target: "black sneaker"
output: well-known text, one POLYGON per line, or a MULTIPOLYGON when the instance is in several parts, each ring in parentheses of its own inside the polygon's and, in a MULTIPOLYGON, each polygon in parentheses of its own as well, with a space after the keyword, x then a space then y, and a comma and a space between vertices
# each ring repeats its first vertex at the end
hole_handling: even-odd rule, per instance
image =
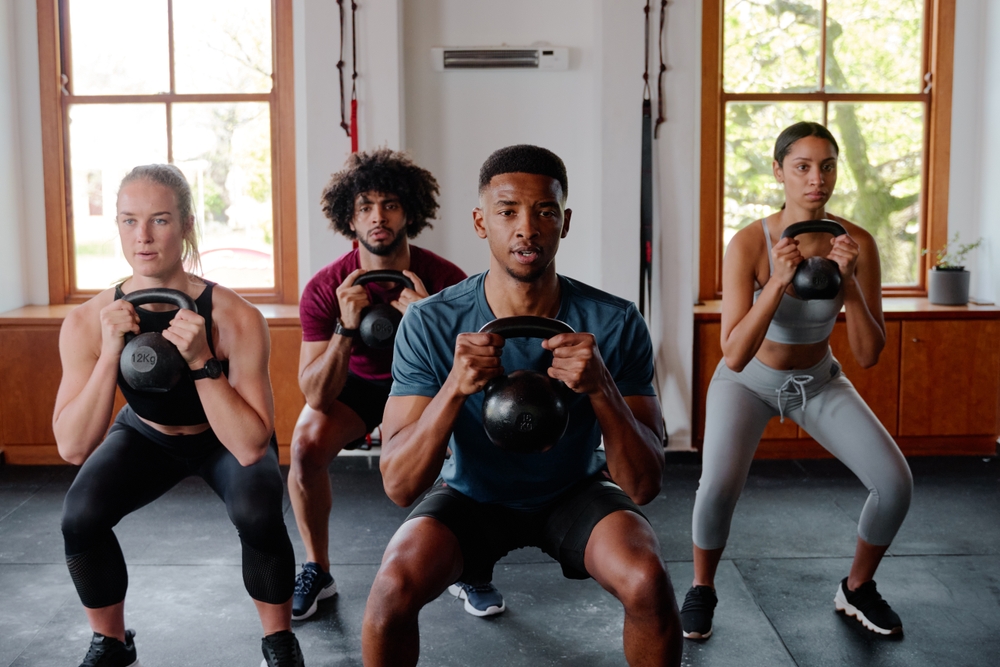
POLYGON ((712 624, 715 608, 718 602, 715 590, 708 586, 693 586, 687 591, 680 613, 684 638, 695 639, 707 639, 713 634, 712 624))
POLYGON ((296 577, 293 599, 292 619, 297 621, 306 619, 317 611, 319 600, 327 599, 337 594, 336 584, 332 576, 327 572, 323 571, 317 563, 306 562, 296 577))
POLYGON ((841 581, 835 596, 835 606, 837 611, 843 612, 848 616, 853 616, 869 630, 883 635, 902 634, 902 625, 899 617, 877 591, 875 581, 866 582, 853 591, 847 589, 847 577, 841 581))
POLYGON ((304 667, 304 660, 296 637, 293 632, 286 630, 262 637, 262 650, 264 657, 260 667, 304 667))
POLYGON ((133 640, 135 633, 131 630, 125 630, 125 644, 113 637, 108 637, 95 632, 93 636, 89 650, 80 667, 140 667, 133 640))

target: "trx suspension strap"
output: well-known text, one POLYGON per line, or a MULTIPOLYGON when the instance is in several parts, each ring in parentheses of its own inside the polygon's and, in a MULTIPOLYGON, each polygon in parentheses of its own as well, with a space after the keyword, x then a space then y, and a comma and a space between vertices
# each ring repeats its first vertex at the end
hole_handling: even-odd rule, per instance
POLYGON ((356 38, 356 18, 357 4, 352 1, 351 6, 352 73, 352 80, 350 124, 347 123, 345 94, 344 90, 344 69, 345 15, 344 0, 337 0, 340 18, 340 58, 336 66, 339 72, 340 92, 340 104, 341 120, 340 125, 351 139, 353 153, 358 151, 357 97, 356 87, 357 71, 356 38))
POLYGON ((352 0, 351 9, 352 69, 351 116, 350 134, 352 141, 352 152, 358 152, 358 130, 356 81, 358 76, 357 69, 356 28, 356 18, 357 4, 352 0))
POLYGON ((652 292, 652 231, 653 204, 652 181, 652 117, 648 68, 649 58, 650 16, 650 0, 647 0, 645 8, 645 57, 643 78, 644 82, 642 113, 641 201, 640 206, 640 242, 639 311, 645 318, 648 304, 651 311, 652 292))
POLYGON ((664 59, 663 50, 663 43, 665 32, 666 12, 668 0, 661 0, 660 13, 659 35, 658 40, 660 67, 658 77, 658 94, 657 98, 658 106, 658 116, 655 122, 654 131, 654 138, 658 138, 658 134, 661 124, 666 121, 665 110, 664 81, 664 77, 667 70, 664 59))

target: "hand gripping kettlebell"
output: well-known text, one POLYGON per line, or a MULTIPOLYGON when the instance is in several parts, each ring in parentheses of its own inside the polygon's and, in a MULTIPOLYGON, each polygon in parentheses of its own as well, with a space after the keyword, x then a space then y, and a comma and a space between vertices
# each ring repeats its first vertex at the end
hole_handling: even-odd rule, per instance
MULTIPOLYGON (((841 275, 837 263, 824 257, 815 256, 804 259, 797 267, 792 283, 796 295, 803 300, 817 300, 832 299, 836 297, 841 287, 841 275)), ((846 234, 844 227, 833 220, 821 219, 821 220, 797 222, 786 228, 780 238, 792 238, 803 233, 829 233, 836 237, 846 234)))
MULTIPOLYGON (((516 453, 542 452, 555 445, 565 432, 569 417, 569 408, 572 392, 562 383, 542 373, 530 370, 519 370, 489 381, 484 389, 482 416, 484 428, 491 442, 501 448, 516 453)), ((520 337, 547 339, 562 333, 575 333, 570 326, 558 320, 532 316, 517 316, 497 319, 483 326, 479 332, 498 334, 506 339, 520 337)))
MULTIPOLYGON (((388 303, 380 303, 367 306, 361 313, 360 336, 363 342, 369 347, 379 349, 391 347, 402 315, 398 310, 388 303)), ((353 285, 362 285, 372 282, 391 282, 400 283, 412 290, 414 286, 413 282, 400 271, 392 270, 373 270, 363 274, 354 281, 353 285)))
MULTIPOLYGON (((145 332, 138 335, 128 331, 124 337, 125 345, 120 358, 120 369, 128 385, 137 391, 154 392, 166 392, 173 388, 188 370, 187 364, 176 347, 162 336, 160 332, 145 332)), ((166 288, 155 288, 134 291, 124 296, 123 300, 127 301, 136 307, 151 303, 170 303, 197 313, 196 303, 186 294, 180 291, 166 288)))

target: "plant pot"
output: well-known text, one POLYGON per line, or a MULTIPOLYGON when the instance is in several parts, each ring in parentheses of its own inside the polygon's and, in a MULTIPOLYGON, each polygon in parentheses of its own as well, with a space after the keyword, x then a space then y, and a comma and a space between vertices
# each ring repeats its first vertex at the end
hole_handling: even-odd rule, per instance
POLYGON ((964 305, 968 303, 971 273, 963 269, 930 269, 928 273, 928 298, 930 303, 938 305, 964 305))

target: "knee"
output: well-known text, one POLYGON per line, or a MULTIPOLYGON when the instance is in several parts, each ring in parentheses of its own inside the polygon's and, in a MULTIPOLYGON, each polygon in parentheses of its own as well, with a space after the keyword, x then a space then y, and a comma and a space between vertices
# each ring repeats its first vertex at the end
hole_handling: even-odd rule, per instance
POLYGON ((101 504, 93 499, 85 499, 68 494, 64 503, 63 513, 61 521, 61 528, 64 538, 68 542, 84 540, 89 536, 96 535, 112 529, 116 522, 102 509, 101 504))
POLYGON ((627 576, 616 587, 617 596, 629 616, 667 616, 674 607, 673 594, 668 574, 663 564, 654 553, 643 558, 630 561, 627 576))
POLYGON ((890 508, 895 513, 906 513, 911 503, 913 488, 913 481, 912 474, 905 460, 900 456, 900 460, 897 466, 891 468, 887 466, 884 470, 884 474, 875 482, 874 487, 870 491, 878 497, 880 507, 890 508))
POLYGON ((382 565, 373 583, 366 608, 366 616, 375 627, 387 629, 398 623, 407 619, 416 618, 423 605, 423 597, 418 589, 417 579, 398 562, 398 558, 389 555, 382 565))
POLYGON ((280 489, 275 493, 273 489, 254 487, 239 491, 227 500, 227 508, 230 519, 242 537, 247 539, 253 544, 273 536, 275 531, 286 532, 282 509, 282 495, 280 489))

